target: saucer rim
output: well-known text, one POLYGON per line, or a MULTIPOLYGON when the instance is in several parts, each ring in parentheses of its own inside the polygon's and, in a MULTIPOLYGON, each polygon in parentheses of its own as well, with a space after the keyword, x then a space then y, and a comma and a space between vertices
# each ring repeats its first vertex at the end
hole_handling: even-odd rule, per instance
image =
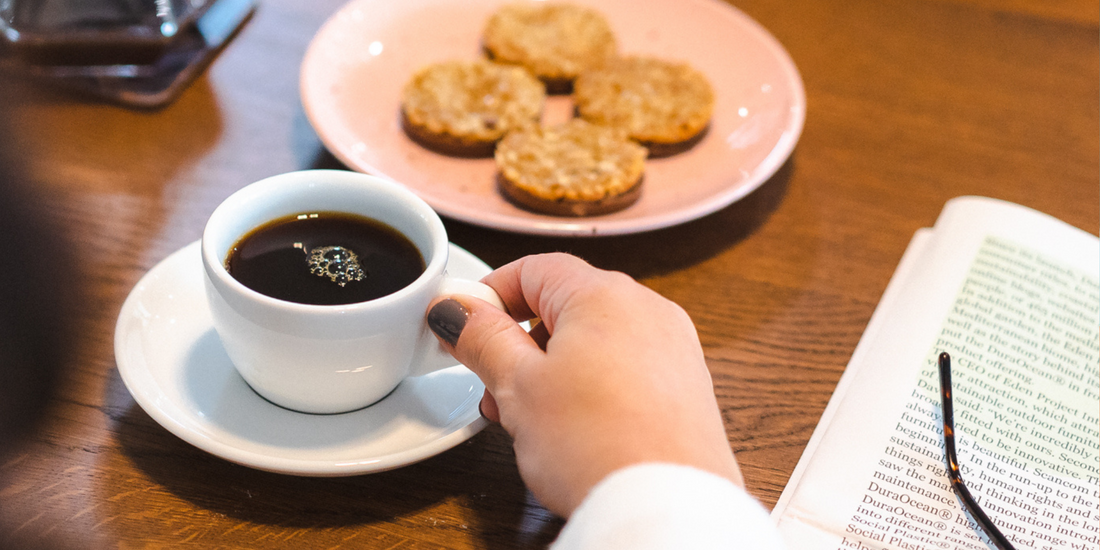
MULTIPOLYGON (((170 254, 143 275, 131 290, 121 308, 115 325, 114 346, 116 367, 125 386, 137 405, 157 423, 179 438, 199 449, 234 463, 262 471, 309 477, 341 477, 381 472, 409 465, 435 456, 455 447, 478 433, 490 423, 479 414, 464 425, 460 425, 438 437, 389 453, 362 457, 354 460, 299 459, 268 454, 256 449, 246 449, 193 429, 157 404, 157 398, 164 394, 153 395, 140 378, 144 374, 150 375, 150 365, 143 358, 140 365, 126 359, 130 354, 126 347, 126 339, 129 334, 126 324, 132 320, 137 303, 145 294, 147 288, 166 271, 181 264, 193 263, 192 268, 201 272, 200 241, 196 240, 170 254), (193 262, 188 262, 187 255, 193 256, 193 262)), ((487 274, 492 269, 475 255, 449 242, 451 260, 471 262, 471 266, 487 274)), ((322 423, 325 416, 339 416, 370 413, 368 407, 339 415, 314 415, 306 413, 293 413, 317 418, 322 423)), ((479 399, 469 399, 470 405, 463 404, 459 409, 466 415, 477 408, 479 399)), ((457 364, 441 372, 460 369, 473 375, 465 366, 457 364)), ((186 414, 186 408, 173 401, 172 405, 186 414)), ((279 406, 267 402, 272 409, 279 406)), ((468 377, 462 377, 463 382, 468 383, 468 377)), ((264 399, 255 393, 256 399, 264 399)), ((475 374, 474 380, 481 385, 475 374)))

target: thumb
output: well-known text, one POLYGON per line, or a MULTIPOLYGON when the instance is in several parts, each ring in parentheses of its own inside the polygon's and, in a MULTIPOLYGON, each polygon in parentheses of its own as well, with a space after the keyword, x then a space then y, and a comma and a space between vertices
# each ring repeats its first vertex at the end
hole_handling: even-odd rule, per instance
POLYGON ((538 345, 519 324, 506 313, 485 301, 467 295, 457 295, 435 300, 429 308, 427 319, 428 326, 453 356, 477 375, 484 382, 489 393, 495 394, 508 387, 517 366, 543 353, 538 345))

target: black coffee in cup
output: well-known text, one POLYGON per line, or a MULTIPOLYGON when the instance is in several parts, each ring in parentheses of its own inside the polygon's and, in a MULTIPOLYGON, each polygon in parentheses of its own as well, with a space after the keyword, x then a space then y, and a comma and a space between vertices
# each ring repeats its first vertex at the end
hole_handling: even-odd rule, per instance
POLYGON ((415 281, 426 269, 425 261, 416 246, 406 237, 392 227, 367 217, 339 212, 311 212, 273 220, 250 231, 231 248, 225 261, 226 269, 235 279, 251 289, 271 297, 292 302, 316 305, 339 305, 368 301, 394 293, 415 281))

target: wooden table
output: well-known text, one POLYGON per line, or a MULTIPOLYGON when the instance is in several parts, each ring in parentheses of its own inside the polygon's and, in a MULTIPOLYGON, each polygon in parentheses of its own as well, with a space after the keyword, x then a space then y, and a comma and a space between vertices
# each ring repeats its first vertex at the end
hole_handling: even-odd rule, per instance
MULTIPOLYGON (((1033 207, 1095 234, 1100 226, 1098 28, 1096 2, 1004 0, 744 0, 736 4, 783 42, 801 71, 808 97, 807 122, 797 149, 778 174, 747 198, 699 221, 647 234, 597 239, 546 238, 505 233, 448 221, 452 240, 496 266, 527 254, 552 250, 572 251, 601 267, 623 270, 687 309, 698 326, 725 419, 751 493, 771 507, 787 481, 909 239, 918 228, 932 224, 946 200, 966 193, 996 197, 1033 207)), ((42 90, 16 109, 12 139, 26 147, 29 179, 47 195, 43 205, 77 247, 84 298, 59 399, 33 439, 0 465, 0 538, 44 539, 73 548, 245 547, 302 548, 540 548, 555 537, 562 523, 538 505, 521 484, 507 434, 494 425, 449 452, 406 468, 375 475, 329 479, 290 477, 243 468, 195 449, 156 424, 133 400, 119 379, 112 345, 115 320, 122 302, 141 275, 173 251, 198 238, 207 216, 231 191, 270 174, 337 163, 327 155, 303 113, 298 94, 298 66, 311 36, 343 0, 268 0, 215 64, 174 103, 158 112, 138 112, 42 90)))

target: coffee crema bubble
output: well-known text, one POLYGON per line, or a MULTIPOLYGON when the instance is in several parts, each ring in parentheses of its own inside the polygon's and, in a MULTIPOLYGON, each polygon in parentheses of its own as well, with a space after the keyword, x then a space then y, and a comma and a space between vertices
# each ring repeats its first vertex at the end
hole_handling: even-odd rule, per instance
POLYGON ((318 305, 340 305, 367 301, 391 294, 409 285, 423 273, 426 267, 419 250, 402 234, 388 225, 364 216, 338 212, 311 212, 272 220, 250 231, 231 248, 225 262, 225 267, 234 278, 251 289, 274 298, 300 303, 318 305))
POLYGON ((326 246, 312 249, 309 253, 307 262, 311 273, 318 276, 327 277, 333 282, 342 287, 352 281, 359 281, 366 277, 367 273, 360 266, 357 253, 340 246, 326 246))

